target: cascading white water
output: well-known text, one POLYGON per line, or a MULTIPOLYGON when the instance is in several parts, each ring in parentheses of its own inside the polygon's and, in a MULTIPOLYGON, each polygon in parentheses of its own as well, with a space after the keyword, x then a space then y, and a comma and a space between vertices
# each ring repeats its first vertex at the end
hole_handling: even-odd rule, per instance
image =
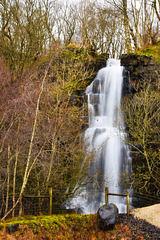
MULTIPOLYGON (((86 88, 86 94, 88 97, 89 125, 88 129, 86 131, 84 136, 88 153, 92 153, 93 158, 90 162, 88 175, 93 176, 93 182, 86 184, 85 188, 83 188, 82 192, 78 197, 73 199, 70 203, 70 208, 79 208, 83 209, 83 213, 95 213, 101 205, 105 204, 105 187, 109 187, 109 192, 116 193, 122 193, 123 189, 120 185, 120 180, 122 172, 128 171, 129 167, 130 158, 128 154, 128 148, 121 139, 125 139, 125 134, 123 131, 123 118, 120 109, 123 81, 123 67, 119 65, 121 60, 109 59, 107 63, 107 67, 101 69, 92 83, 86 88)), ((127 210, 122 198, 115 196, 109 196, 109 202, 115 203, 118 207, 120 212, 124 212, 127 210)))

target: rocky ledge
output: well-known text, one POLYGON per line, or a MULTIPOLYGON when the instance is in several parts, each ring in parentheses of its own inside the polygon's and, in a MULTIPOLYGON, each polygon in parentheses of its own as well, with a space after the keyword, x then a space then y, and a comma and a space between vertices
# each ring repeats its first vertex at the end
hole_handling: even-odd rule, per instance
POLYGON ((121 56, 121 65, 125 67, 126 69, 130 74, 130 79, 132 86, 141 86, 139 85, 144 84, 145 81, 150 81, 153 83, 157 81, 160 81, 160 65, 155 62, 152 57, 148 56, 139 55, 135 54, 126 54, 121 56))

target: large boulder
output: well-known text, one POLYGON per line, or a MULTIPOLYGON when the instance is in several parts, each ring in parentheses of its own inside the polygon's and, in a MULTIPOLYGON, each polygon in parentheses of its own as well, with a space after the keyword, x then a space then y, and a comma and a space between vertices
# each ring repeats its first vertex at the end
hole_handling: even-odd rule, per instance
POLYGON ((97 216, 98 225, 101 230, 105 230, 112 229, 114 226, 118 217, 118 210, 117 206, 111 203, 112 204, 106 204, 102 206, 98 209, 97 216))

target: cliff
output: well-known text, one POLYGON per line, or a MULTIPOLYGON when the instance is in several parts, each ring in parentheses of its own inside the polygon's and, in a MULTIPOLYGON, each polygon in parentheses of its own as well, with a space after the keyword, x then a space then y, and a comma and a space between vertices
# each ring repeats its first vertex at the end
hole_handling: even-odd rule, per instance
POLYGON ((151 56, 147 56, 134 54, 126 54, 121 56, 121 65, 125 67, 126 71, 128 71, 130 76, 130 80, 133 87, 138 87, 146 81, 150 81, 154 84, 156 81, 160 82, 160 66, 156 61, 155 62, 151 56))

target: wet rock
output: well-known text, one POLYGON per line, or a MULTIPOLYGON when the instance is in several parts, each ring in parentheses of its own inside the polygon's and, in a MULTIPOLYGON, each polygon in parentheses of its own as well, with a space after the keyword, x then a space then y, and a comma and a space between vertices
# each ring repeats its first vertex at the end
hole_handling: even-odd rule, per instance
POLYGON ((98 94, 90 94, 90 103, 92 104, 96 103, 99 104, 99 99, 100 95, 98 94))
POLYGON ((106 204, 99 208, 99 209, 97 213, 97 217, 98 225, 101 230, 105 230, 112 229, 114 226, 117 220, 118 216, 118 210, 117 206, 111 203, 112 204, 106 204))
POLYGON ((6 227, 7 232, 10 234, 15 232, 18 231, 19 227, 19 226, 18 222, 17 224, 10 225, 6 227))
POLYGON ((100 93, 100 87, 99 89, 100 81, 97 79, 95 79, 93 83, 92 92, 95 93, 100 93))
POLYGON ((124 67, 123 74, 123 81, 122 92, 122 96, 126 95, 127 94, 134 93, 134 90, 131 84, 130 79, 130 75, 129 71, 125 68, 124 67))
POLYGON ((94 104, 94 115, 97 116, 100 114, 99 111, 99 104, 95 103, 97 104, 94 104))
POLYGON ((84 208, 82 207, 78 207, 73 210, 78 214, 84 214, 84 208))

